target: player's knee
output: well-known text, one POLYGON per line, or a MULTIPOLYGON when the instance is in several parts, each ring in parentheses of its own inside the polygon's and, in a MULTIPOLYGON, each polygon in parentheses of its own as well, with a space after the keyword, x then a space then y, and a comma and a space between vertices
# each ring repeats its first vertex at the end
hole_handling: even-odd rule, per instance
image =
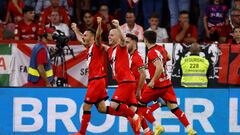
POLYGON ((133 112, 136 112, 137 110, 137 106, 133 105, 131 105, 130 108, 133 112))
POLYGON ((92 104, 88 104, 84 103, 83 108, 84 111, 90 111, 92 106, 92 104))
POLYGON ((98 108, 98 112, 103 113, 107 112, 106 111, 106 108, 102 107, 103 106, 98 106, 97 110, 98 108))
POLYGON ((119 104, 120 103, 114 102, 112 101, 110 104, 111 107, 116 110, 118 108, 119 104))
POLYGON ((168 105, 169 109, 172 109, 170 110, 177 108, 178 106, 178 104, 176 103, 167 102, 167 107, 168 105))

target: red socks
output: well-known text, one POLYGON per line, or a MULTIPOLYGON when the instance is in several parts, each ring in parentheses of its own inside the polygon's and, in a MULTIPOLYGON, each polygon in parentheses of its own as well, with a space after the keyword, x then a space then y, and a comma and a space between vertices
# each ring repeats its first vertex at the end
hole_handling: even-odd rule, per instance
POLYGON ((185 127, 187 127, 189 125, 189 121, 188 121, 184 112, 178 107, 176 108, 171 110, 171 112, 175 114, 175 117, 176 115, 179 120, 184 126, 185 127))
POLYGON ((160 107, 159 103, 158 102, 154 104, 153 104, 150 106, 149 107, 150 111, 153 112, 160 107))
POLYGON ((86 132, 88 125, 89 122, 91 117, 91 111, 84 111, 83 114, 82 118, 80 132, 79 130, 80 133, 85 135, 86 133, 86 132))
POLYGON ((146 119, 145 121, 145 119, 144 117, 141 122, 141 125, 143 130, 149 127, 148 126, 146 119))
POLYGON ((119 111, 122 113, 127 117, 130 116, 128 117, 134 118, 132 117, 136 114, 125 104, 120 104, 117 109, 119 111))
POLYGON ((149 111, 151 110, 146 107, 139 107, 138 110, 139 114, 143 115, 145 119, 149 121, 151 123, 152 123, 156 120, 155 119, 153 116, 151 111, 149 111))

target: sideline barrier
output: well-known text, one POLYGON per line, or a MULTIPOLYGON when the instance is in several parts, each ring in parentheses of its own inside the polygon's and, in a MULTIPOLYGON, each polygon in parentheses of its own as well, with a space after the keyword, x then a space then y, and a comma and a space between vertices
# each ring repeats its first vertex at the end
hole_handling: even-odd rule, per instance
MULTIPOLYGON (((78 130, 82 113, 81 107, 85 96, 86 89, 78 88, 0 88, 0 135, 66 135, 78 130)), ((193 126, 198 131, 198 135, 240 135, 240 89, 175 89, 180 106, 186 114, 193 126)), ((100 114, 96 111, 95 107, 93 107, 92 116, 88 129, 88 134, 91 135, 96 134, 113 135, 127 135, 132 134, 131 129, 125 118, 121 118, 108 115, 100 114)), ((166 107, 155 111, 154 114, 158 121, 166 128, 166 133, 163 135, 182 135, 186 134, 183 127, 177 119, 171 113, 166 107)), ((110 98, 114 91, 114 88, 109 88, 108 91, 110 98)))

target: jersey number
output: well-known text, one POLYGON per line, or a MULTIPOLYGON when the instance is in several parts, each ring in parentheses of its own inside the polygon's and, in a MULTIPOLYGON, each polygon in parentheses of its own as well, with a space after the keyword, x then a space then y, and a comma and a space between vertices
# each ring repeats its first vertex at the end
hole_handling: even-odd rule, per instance
POLYGON ((199 64, 190 64, 190 68, 199 68, 199 64))

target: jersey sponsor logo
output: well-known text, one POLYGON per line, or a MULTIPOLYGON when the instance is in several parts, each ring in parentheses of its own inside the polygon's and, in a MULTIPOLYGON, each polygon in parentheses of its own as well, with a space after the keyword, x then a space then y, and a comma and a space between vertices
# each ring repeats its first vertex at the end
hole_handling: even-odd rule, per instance
POLYGON ((36 27, 32 27, 32 31, 35 32, 36 31, 36 27))

